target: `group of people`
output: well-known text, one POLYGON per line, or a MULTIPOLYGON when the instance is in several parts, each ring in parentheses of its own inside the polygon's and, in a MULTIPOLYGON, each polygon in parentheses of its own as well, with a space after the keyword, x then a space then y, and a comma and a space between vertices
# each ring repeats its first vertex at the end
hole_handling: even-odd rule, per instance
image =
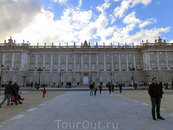
MULTIPOLYGON (((114 89, 115 85, 110 83, 110 82, 106 84, 106 88, 107 86, 109 88, 109 92, 111 95, 111 91, 114 92, 114 89)), ((122 88, 123 84, 121 83, 118 84, 118 81, 116 86, 119 87, 120 93, 122 93, 122 88)))
MULTIPOLYGON (((97 87, 95 83, 96 82, 92 82, 89 86, 90 90, 90 96, 94 95, 93 94, 93 90, 94 92, 95 97, 97 92, 97 87)), ((106 84, 106 87, 110 88, 109 89, 109 93, 114 92, 114 86, 115 88, 114 84, 111 84, 110 82, 106 84)), ((121 83, 119 84, 118 84, 120 92, 121 94, 122 92, 122 88, 123 84, 121 83)), ((99 87, 100 95, 102 91, 102 87, 103 83, 101 82, 99 86, 99 87)))
POLYGON ((10 105, 10 101, 11 99, 14 103, 15 101, 16 106, 19 102, 21 105, 22 102, 20 101, 25 99, 20 97, 22 96, 19 95, 19 85, 18 87, 17 83, 14 83, 12 86, 12 81, 9 81, 9 84, 5 86, 4 94, 4 98, 0 104, 0 107, 2 107, 2 106, 5 102, 7 99, 7 105, 8 107, 12 105, 10 105))

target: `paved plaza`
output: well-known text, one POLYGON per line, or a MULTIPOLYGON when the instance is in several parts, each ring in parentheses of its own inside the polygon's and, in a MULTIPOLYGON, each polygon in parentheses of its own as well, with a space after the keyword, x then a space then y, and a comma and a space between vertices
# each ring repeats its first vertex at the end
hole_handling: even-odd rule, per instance
MULTIPOLYGON (((173 122, 173 116, 170 111, 165 110, 161 108, 161 115, 167 120, 159 120, 153 121, 151 115, 151 108, 150 104, 144 103, 134 100, 125 97, 118 93, 114 93, 110 94, 106 91, 102 92, 102 94, 98 93, 97 92, 97 96, 89 96, 89 92, 85 91, 76 92, 72 91, 63 94, 44 103, 40 104, 36 107, 30 109, 17 115, 12 118, 0 123, 0 130, 35 130, 33 129, 42 130, 57 130, 55 129, 64 130, 68 130, 72 129, 77 130, 97 130, 101 129, 116 130, 114 129, 123 130, 172 130, 173 122)), ((7 109, 5 105, 1 108, 10 111, 14 106, 8 107, 7 109)))

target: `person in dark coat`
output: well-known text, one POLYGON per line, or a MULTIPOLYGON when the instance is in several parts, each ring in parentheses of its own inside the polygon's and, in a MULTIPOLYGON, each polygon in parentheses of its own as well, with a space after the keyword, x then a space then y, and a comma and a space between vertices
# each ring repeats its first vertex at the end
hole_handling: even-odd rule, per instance
POLYGON ((120 94, 121 92, 122 94, 122 86, 123 86, 121 82, 119 85, 120 94))
POLYGON ((102 87, 102 81, 99 86, 99 89, 101 95, 102 87))
POLYGON ((112 92, 114 92, 114 84, 112 84, 112 92))
POLYGON ((152 114, 153 120, 156 120, 155 113, 155 108, 157 107, 156 111, 157 109, 157 118, 163 120, 165 119, 162 117, 161 118, 160 112, 160 108, 161 100, 163 92, 162 90, 162 86, 157 83, 157 79, 155 77, 152 79, 153 83, 149 86, 148 91, 149 95, 150 95, 152 106, 152 114))
POLYGON ((10 103, 11 96, 14 92, 15 94, 15 90, 12 84, 12 80, 11 82, 10 80, 8 85, 6 85, 4 92, 4 98, 0 105, 1 108, 2 106, 7 99, 7 106, 11 106, 10 103))
POLYGON ((92 82, 89 86, 90 90, 90 96, 93 95, 93 90, 94 86, 92 82))
POLYGON ((15 92, 17 95, 19 91, 19 87, 17 83, 16 82, 13 84, 14 90, 15 88, 15 92))
POLYGON ((30 85, 30 86, 32 90, 33 85, 32 81, 30 85))
POLYGON ((111 95, 111 88, 112 86, 109 82, 109 92, 111 95))

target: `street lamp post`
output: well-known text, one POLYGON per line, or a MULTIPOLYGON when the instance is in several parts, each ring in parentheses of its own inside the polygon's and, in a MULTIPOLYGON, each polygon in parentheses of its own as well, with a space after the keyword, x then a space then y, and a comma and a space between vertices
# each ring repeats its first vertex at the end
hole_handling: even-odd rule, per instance
POLYGON ((1 73, 0 86, 0 90, 1 92, 1 88, 2 84, 1 85, 2 81, 2 71, 4 67, 4 65, 1 65, 1 73))
POLYGON ((136 69, 134 67, 130 68, 129 66, 129 71, 132 71, 132 75, 133 83, 133 87, 135 87, 134 80, 134 72, 136 69))
POLYGON ((149 74, 146 74, 147 79, 147 83, 149 86, 149 79, 148 81, 149 77, 149 74))
POLYGON ((44 70, 40 68, 39 67, 37 71, 39 71, 39 87, 40 85, 40 77, 41 71, 42 71, 44 70))

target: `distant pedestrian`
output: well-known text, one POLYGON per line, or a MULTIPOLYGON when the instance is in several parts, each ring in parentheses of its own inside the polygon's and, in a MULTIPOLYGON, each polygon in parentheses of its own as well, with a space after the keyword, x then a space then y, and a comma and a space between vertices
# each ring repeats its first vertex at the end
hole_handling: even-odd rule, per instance
POLYGON ((97 91, 97 87, 95 83, 94 84, 94 95, 96 96, 97 91))
POLYGON ((114 91, 114 86, 115 88, 114 84, 111 85, 112 91, 113 93, 114 91))
POLYGON ((30 85, 30 86, 32 90, 33 85, 32 81, 30 85))
POLYGON ((102 87, 102 81, 99 86, 99 89, 101 95, 102 87))
POLYGON ((121 82, 119 85, 120 94, 121 92, 122 94, 122 86, 123 86, 121 82))
POLYGON ((44 98, 46 93, 46 89, 45 88, 42 90, 43 94, 43 98, 44 98))
POLYGON ((111 95, 111 90, 112 84, 111 86, 110 81, 108 86, 109 88, 109 92, 111 95))
POLYGON ((93 94, 93 90, 94 86, 92 82, 89 86, 90 90, 90 96, 94 95, 93 94))
POLYGON ((4 98, 0 105, 1 108, 2 106, 7 99, 7 106, 11 106, 10 103, 11 96, 14 92, 15 94, 15 90, 13 86, 12 85, 12 80, 11 82, 10 80, 8 85, 6 85, 4 92, 4 98))
POLYGON ((148 91, 149 95, 150 95, 152 106, 152 114, 153 120, 156 120, 155 113, 155 108, 158 108, 156 109, 157 111, 157 118, 163 120, 165 119, 162 117, 161 118, 160 112, 160 108, 161 100, 163 92, 162 90, 162 86, 157 83, 157 79, 155 77, 152 79, 153 83, 149 86, 148 91))

